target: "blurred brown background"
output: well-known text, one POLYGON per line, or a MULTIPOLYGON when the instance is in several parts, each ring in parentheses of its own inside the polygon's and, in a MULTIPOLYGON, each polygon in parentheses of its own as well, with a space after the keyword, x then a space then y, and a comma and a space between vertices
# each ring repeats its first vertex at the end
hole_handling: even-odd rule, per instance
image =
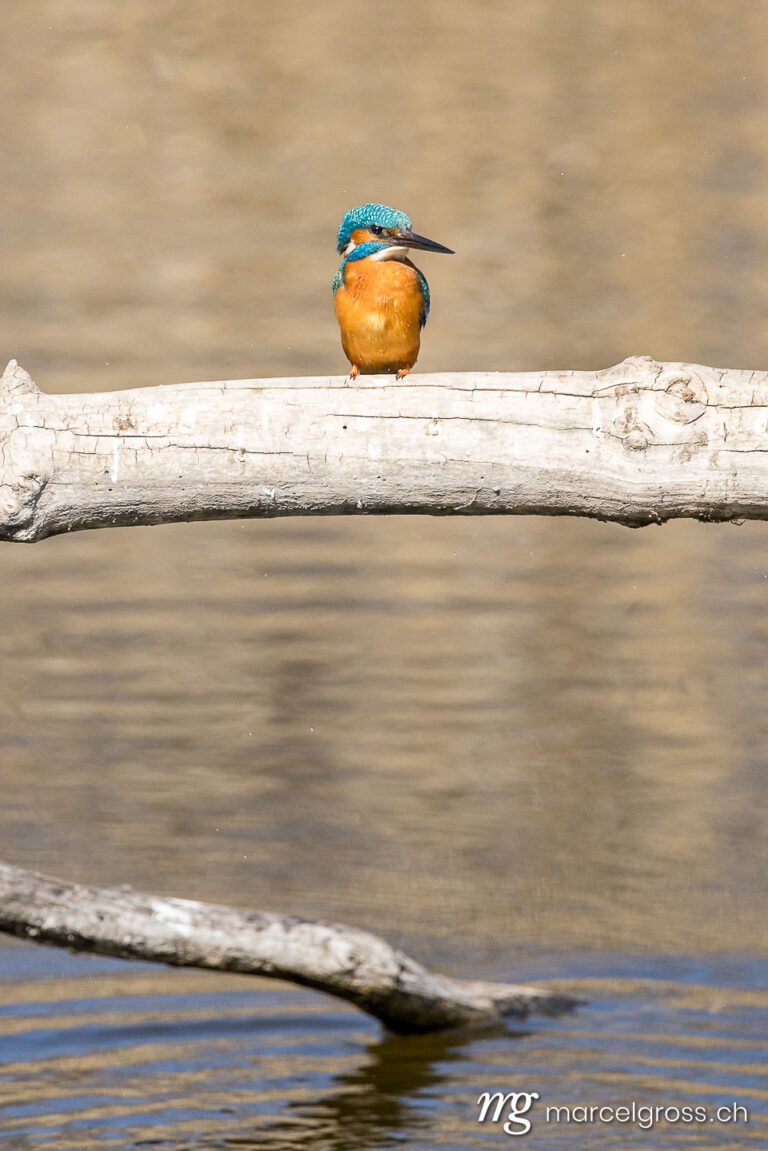
MULTIPOLYGON (((580 521, 388 519, 232 523, 109 531, 0 550, 2 855, 64 876, 352 920, 457 970, 476 974, 528 947, 693 953, 722 948, 765 955, 768 528, 677 524, 637 532, 580 521)), ((342 372, 346 367, 330 305, 337 225, 345 209, 372 198, 409 212, 418 230, 456 249, 452 258, 423 260, 434 298, 419 370, 603 368, 631 353, 758 369, 768 364, 768 9, 759 4, 646 0, 456 4, 282 3, 48 0, 32 5, 12 1, 3 7, 0 346, 49 390, 96 390, 194 380, 342 372)))

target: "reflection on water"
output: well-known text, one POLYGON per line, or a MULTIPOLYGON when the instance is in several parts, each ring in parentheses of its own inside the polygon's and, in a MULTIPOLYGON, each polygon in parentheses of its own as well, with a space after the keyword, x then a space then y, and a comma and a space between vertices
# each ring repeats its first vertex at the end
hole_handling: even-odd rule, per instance
MULTIPOLYGON (((487 1142, 467 1107, 478 1085, 551 1086, 551 1098, 719 1098, 721 1089, 766 1111, 755 1077, 767 1003, 755 987, 766 972, 767 529, 676 525, 635 533, 589 522, 330 519, 112 531, 0 550, 0 732, 2 853, 14 862, 74 878, 346 920, 378 930, 431 964, 467 976, 567 980, 597 1002, 573 1018, 468 1040, 388 1040, 356 1013, 299 992, 239 991, 177 972, 90 977, 77 965, 50 982, 30 951, 26 983, 13 983, 14 947, 1 952, 5 1121, 15 1148, 161 1139, 166 1146, 466 1147, 487 1142)), ((425 370, 602 367, 631 353, 757 368, 768 362, 767 9, 705 0, 429 5, 392 0, 385 12, 364 3, 261 5, 42 0, 4 10, 0 105, 4 163, 0 344, 51 391, 345 370, 331 307, 335 231, 344 209, 370 198, 394 203, 458 253, 429 271, 435 300, 419 366, 425 370)), ((611 1131, 535 1131, 529 1146, 607 1146, 611 1131)), ((686 1133, 669 1126, 627 1136, 646 1147, 674 1147, 686 1133)), ((697 1146, 730 1145, 708 1129, 697 1146)), ((764 1120, 731 1145, 765 1135, 764 1120)))
MULTIPOLYGON (((750 976, 766 984, 765 962, 751 972, 742 964, 663 964, 622 960, 626 976, 616 978, 616 956, 564 961, 581 976, 568 984, 594 1000, 589 1013, 513 1031, 499 1027, 469 1035, 382 1037, 372 1022, 350 1008, 297 989, 270 989, 261 981, 186 973, 143 972, 114 962, 58 959, 59 980, 5 983, 6 1005, 0 1012, 0 1056, 5 1064, 0 1089, 0 1109, 7 1148, 89 1149, 107 1143, 129 1147, 194 1148, 262 1147, 277 1151, 318 1147, 339 1151, 398 1146, 456 1151, 506 1140, 500 1123, 479 1125, 477 1101, 483 1090, 538 1091, 528 1145, 553 1148, 572 1143, 585 1148, 615 1146, 617 1125, 622 1146, 665 1148, 689 1146, 720 1148, 764 1147, 768 1122, 765 1034, 768 1023, 768 995, 749 986, 750 976), (634 1101, 641 1122, 621 1125, 546 1120, 546 1106, 628 1106, 634 1101), (747 1112, 749 1123, 682 1123, 661 1119, 649 1129, 646 1108, 705 1107, 710 1115, 735 1103, 747 1112), (742 989, 729 985, 735 970, 742 989)), ((29 975, 46 968, 24 947, 29 975)))

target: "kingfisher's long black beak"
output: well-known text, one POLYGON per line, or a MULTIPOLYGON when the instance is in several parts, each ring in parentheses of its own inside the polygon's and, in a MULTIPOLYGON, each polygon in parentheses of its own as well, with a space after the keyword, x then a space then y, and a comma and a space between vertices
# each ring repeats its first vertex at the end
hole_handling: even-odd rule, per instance
POLYGON ((414 233, 411 231, 404 231, 392 237, 393 243, 407 247, 446 254, 455 254, 453 250, 436 242, 414 233))

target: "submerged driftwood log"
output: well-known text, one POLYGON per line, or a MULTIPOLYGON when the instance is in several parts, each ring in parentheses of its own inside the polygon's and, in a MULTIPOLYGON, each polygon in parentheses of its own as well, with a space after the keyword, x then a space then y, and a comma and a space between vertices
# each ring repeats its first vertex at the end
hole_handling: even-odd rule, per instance
POLYGON ((200 519, 330 513, 553 514, 581 515, 637 526, 679 517, 719 520, 768 517, 768 373, 661 363, 640 356, 600 372, 414 374, 401 383, 384 377, 222 381, 80 395, 45 395, 13 360, 0 380, 0 539, 31 542, 54 534, 87 528, 200 519))
POLYGON ((434 973, 371 933, 338 924, 184 900, 144 895, 127 888, 105 889, 68 883, 0 862, 0 930, 26 940, 104 955, 284 979, 348 1000, 398 1032, 421 1032, 485 1023, 511 1015, 523 1017, 532 1012, 556 1015, 575 1006, 577 1000, 541 989, 498 983, 458 980, 434 973))

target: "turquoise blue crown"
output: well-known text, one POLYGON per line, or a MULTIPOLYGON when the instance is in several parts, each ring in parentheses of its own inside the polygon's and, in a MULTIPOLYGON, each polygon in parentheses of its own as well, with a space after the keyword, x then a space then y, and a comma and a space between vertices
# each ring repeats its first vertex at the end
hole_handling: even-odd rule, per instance
POLYGON ((382 204, 374 203, 367 203, 349 210, 344 216, 338 232, 337 250, 341 254, 349 243, 352 231, 359 228, 369 228, 374 225, 389 229, 411 230, 412 224, 411 219, 405 214, 382 204))

